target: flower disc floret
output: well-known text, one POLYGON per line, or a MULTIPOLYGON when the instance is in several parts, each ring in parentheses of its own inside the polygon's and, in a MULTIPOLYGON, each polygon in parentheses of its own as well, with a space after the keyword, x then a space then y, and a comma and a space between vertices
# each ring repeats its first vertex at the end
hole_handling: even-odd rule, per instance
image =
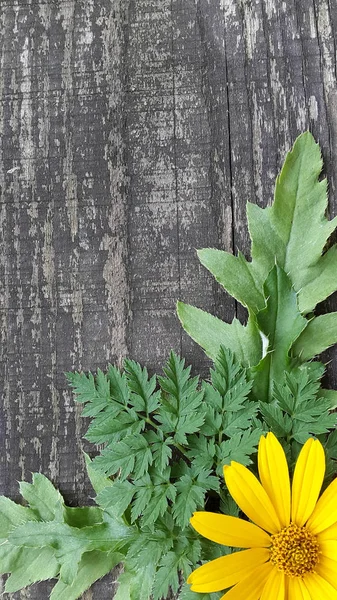
POLYGON ((291 577, 301 577, 307 573, 315 572, 315 568, 318 564, 320 551, 317 539, 306 527, 300 527, 292 522, 289 526, 283 529, 278 533, 271 536, 272 542, 270 560, 278 569, 291 577))

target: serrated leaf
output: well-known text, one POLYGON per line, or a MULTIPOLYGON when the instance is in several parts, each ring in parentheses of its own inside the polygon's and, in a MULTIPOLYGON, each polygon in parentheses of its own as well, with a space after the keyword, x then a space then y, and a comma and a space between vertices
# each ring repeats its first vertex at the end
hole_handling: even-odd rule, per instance
POLYGON ((173 506, 173 516, 178 526, 185 527, 189 522, 189 520, 196 509, 204 507, 204 502, 206 491, 210 489, 218 489, 219 482, 217 478, 213 476, 208 472, 201 471, 196 477, 193 477, 193 473, 187 473, 180 478, 175 484, 178 494, 173 506))
POLYGON ((133 533, 133 529, 105 514, 105 523, 78 529, 62 523, 52 522, 26 523, 15 528, 9 535, 9 542, 15 546, 30 548, 38 548, 49 546, 55 549, 55 555, 61 566, 60 571, 60 577, 63 582, 70 586, 75 579, 78 566, 84 553, 94 550, 106 552, 117 550, 126 544, 128 540, 133 533))
POLYGON ((300 311, 306 313, 312 311, 316 304, 336 290, 337 286, 331 279, 333 263, 335 272, 337 264, 335 249, 322 256, 326 242, 337 225, 337 220, 328 221, 325 216, 327 205, 327 195, 326 180, 318 181, 322 167, 321 152, 311 133, 307 132, 298 137, 292 149, 287 155, 283 168, 276 181, 274 204, 264 209, 250 205, 247 212, 250 233, 252 238, 252 263, 259 274, 260 281, 264 281, 275 261, 288 274, 296 292, 298 292, 300 311), (320 285, 316 278, 324 274, 320 285))
POLYGON ((154 486, 148 473, 143 476, 143 477, 136 481, 136 485, 135 496, 132 507, 131 512, 131 523, 135 522, 137 518, 141 515, 150 502, 154 486))
POLYGON ((223 419, 223 430, 226 435, 231 437, 236 434, 239 430, 243 430, 247 429, 251 426, 252 422, 252 418, 256 415, 258 407, 257 402, 246 402, 245 407, 240 409, 234 412, 230 411, 225 412, 223 419))
POLYGON ((159 400, 160 396, 159 392, 155 392, 156 386, 156 377, 155 375, 149 379, 148 373, 146 367, 142 368, 139 364, 132 360, 126 358, 124 365, 128 387, 131 393, 130 398, 130 402, 136 411, 143 412, 148 416, 151 412, 155 411, 159 404, 159 400))
POLYGON ((159 471, 163 471, 167 467, 172 456, 172 450, 171 446, 173 443, 173 438, 169 436, 165 440, 161 430, 158 430, 158 433, 151 430, 144 434, 144 435, 148 442, 152 452, 153 456, 153 461, 154 465, 159 471))
POLYGON ((336 390, 324 389, 321 388, 318 393, 318 397, 320 398, 321 397, 328 400, 329 402, 329 410, 333 410, 337 408, 337 392, 336 390))
POLYGON ((137 434, 144 430, 145 426, 145 422, 139 418, 135 410, 130 409, 126 412, 121 412, 118 416, 115 414, 109 416, 104 413, 94 419, 89 427, 84 438, 93 443, 98 444, 117 442, 122 439, 133 434, 137 434))
POLYGON ((337 225, 337 218, 329 222, 324 215, 327 208, 327 184, 326 179, 319 182, 318 178, 322 169, 322 160, 319 146, 310 133, 307 132, 298 137, 292 149, 288 154, 281 172, 276 182, 274 203, 270 210, 270 220, 272 225, 277 231, 286 247, 284 269, 290 276, 296 290, 299 290, 310 278, 310 267, 319 262, 326 242, 337 225))
POLYGON ((295 342, 292 349, 293 354, 300 357, 301 361, 306 361, 311 359, 318 355, 337 342, 337 311, 315 317, 311 320, 295 342))
POLYGON ((239 251, 237 257, 227 252, 215 249, 206 248, 197 251, 198 257, 202 265, 206 267, 213 275, 220 285, 224 287, 226 291, 243 305, 254 312, 257 312, 264 307, 264 297, 262 291, 262 287, 256 277, 252 263, 248 262, 239 251))
POLYGON ((186 434, 190 434, 199 430, 204 421, 204 411, 201 406, 204 394, 203 390, 198 389, 199 377, 190 378, 190 367, 185 368, 185 361, 179 358, 172 350, 168 362, 164 369, 165 377, 159 377, 158 380, 162 390, 162 400, 160 409, 156 415, 156 419, 162 423, 162 429, 166 432, 174 434, 174 442, 181 444, 187 444, 186 434))
POLYGON ((139 531, 138 535, 132 540, 126 556, 126 564, 128 569, 135 571, 142 571, 149 563, 149 561, 156 565, 161 561, 162 556, 172 549, 173 545, 173 536, 166 530, 160 527, 161 524, 159 520, 154 531, 147 527, 139 531))
POLYGON ((43 475, 39 473, 33 473, 32 478, 32 483, 20 482, 20 490, 21 494, 29 504, 31 509, 34 511, 39 519, 45 521, 50 521, 56 518, 62 519, 64 508, 64 502, 62 496, 49 480, 43 475))
POLYGON ((132 503, 131 514, 131 522, 134 522, 138 517, 142 516, 141 523, 143 529, 147 525, 151 527, 156 520, 167 511, 169 501, 175 501, 176 491, 174 486, 170 481, 170 468, 166 468, 163 472, 151 469, 151 477, 148 472, 140 479, 136 481, 134 486, 135 490, 135 496, 132 503))
POLYGON ((86 404, 82 412, 82 416, 94 416, 107 406, 111 397, 110 396, 110 391, 109 384, 105 375, 99 369, 96 378, 90 372, 87 374, 81 372, 65 373, 70 386, 74 388, 75 401, 86 404))
POLYGON ((300 311, 305 314, 310 312, 314 309, 316 305, 324 300, 337 290, 336 274, 337 266, 337 246, 335 245, 330 248, 326 252, 315 265, 311 267, 310 272, 311 280, 306 283, 298 292, 298 303, 300 311))
POLYGON ((216 452, 215 446, 215 442, 213 438, 209 439, 204 436, 194 435, 189 438, 189 441, 187 455, 192 460, 192 465, 196 471, 206 470, 210 471, 213 467, 215 454, 216 452))
POLYGON ((94 459, 94 465, 108 475, 112 475, 116 473, 120 470, 120 479, 124 480, 132 473, 135 480, 144 474, 153 461, 152 453, 148 443, 145 437, 133 435, 127 437, 115 444, 111 447, 109 446, 103 450, 101 454, 94 459))
POLYGON ((256 319, 261 330, 268 339, 269 344, 266 355, 253 371, 254 379, 254 393, 256 398, 265 401, 270 401, 272 394, 272 382, 282 380, 284 372, 288 370, 290 363, 289 351, 294 342, 307 325, 307 320, 300 313, 297 306, 297 296, 286 273, 276 264, 268 276, 264 288, 267 300, 265 308, 257 314, 256 319))
POLYGON ((183 327, 193 340, 199 344, 205 351, 208 356, 214 360, 217 356, 221 345, 231 350, 235 355, 236 359, 244 365, 249 367, 258 363, 262 355, 262 341, 255 324, 252 319, 248 319, 248 323, 245 327, 235 318, 231 324, 226 323, 210 314, 193 306, 178 302, 177 305, 177 313, 183 327))
POLYGON ((149 503, 143 513, 142 520, 142 525, 143 527, 147 525, 150 526, 157 520, 159 516, 163 516, 168 508, 168 501, 174 502, 176 495, 176 490, 173 484, 168 482, 165 484, 154 486, 151 497, 149 503))
POLYGON ((163 558, 156 573, 153 590, 153 600, 159 600, 167 595, 170 587, 174 593, 179 589, 179 578, 178 573, 181 557, 174 552, 168 552, 163 558))
POLYGON ((149 561, 142 570, 133 572, 128 570, 123 573, 118 579, 118 585, 117 592, 114 596, 114 600, 150 600, 155 574, 155 566, 149 561))
POLYGON ((223 596, 223 592, 205 593, 199 593, 191 591, 190 586, 185 583, 179 595, 178 600, 220 600, 223 596))
POLYGON ((263 416, 266 423, 275 436, 279 438, 285 438, 291 433, 292 427, 292 421, 289 415, 283 414, 282 410, 278 406, 262 402, 260 404, 260 410, 263 416))
MULTIPOLYGON (((337 217, 330 221, 325 216, 327 205, 327 180, 318 181, 322 165, 320 149, 310 132, 306 132, 297 138, 293 147, 287 156, 281 172, 276 181, 274 204, 264 209, 252 204, 247 205, 248 226, 252 241, 252 262, 247 261, 240 252, 237 258, 228 253, 211 249, 200 249, 198 254, 201 261, 227 290, 249 310, 249 326, 244 335, 242 330, 231 336, 234 328, 193 307, 178 303, 177 312, 185 330, 205 351, 213 360, 222 339, 222 343, 233 350, 240 361, 246 366, 255 366, 262 357, 254 329, 254 316, 263 308, 263 284, 275 263, 286 272, 297 295, 300 313, 310 313, 317 304, 337 289, 336 271, 337 267, 337 245, 324 252, 326 243, 337 224, 337 217), (241 346, 249 351, 238 349, 235 341, 245 337, 241 346)), ((266 357, 257 372, 268 370, 270 359, 266 357)))
POLYGON ((4 572, 12 572, 6 582, 5 589, 5 593, 13 593, 38 581, 50 579, 55 577, 59 571, 59 564, 56 558, 54 549, 46 547, 44 548, 18 548, 15 560, 11 560, 10 568, 4 572))
POLYGON ((53 589, 50 596, 50 600, 76 600, 81 597, 84 592, 97 580, 105 575, 124 559, 124 554, 113 552, 107 552, 93 551, 84 553, 79 563, 77 572, 74 581, 69 585, 60 580, 56 584, 53 589))
POLYGON ((35 512, 29 508, 18 505, 15 502, 4 496, 0 496, 0 540, 6 540, 10 532, 19 525, 23 524, 29 521, 37 521, 38 518, 35 512))
POLYGON ((247 466, 252 464, 251 455, 256 454, 259 441, 262 434, 262 430, 255 429, 251 431, 247 430, 243 432, 239 432, 234 434, 228 439, 220 443, 217 448, 217 455, 218 463, 217 474, 222 477, 223 474, 223 466, 230 464, 233 460, 247 466))
POLYGON ((87 375, 82 372, 66 372, 65 375, 67 379, 69 384, 73 389, 75 396, 75 400, 81 403, 90 402, 97 396, 95 382, 93 375, 90 373, 87 375))
POLYGON ((96 469, 95 469, 93 465, 93 461, 90 459, 89 455, 84 452, 84 454, 86 465, 87 473, 89 477, 92 486, 96 493, 98 494, 104 489, 109 486, 113 485, 113 481, 96 469))
POLYGON ((125 373, 121 373, 119 369, 113 365, 109 364, 108 366, 107 377, 110 384, 110 389, 111 397, 118 402, 125 406, 127 406, 129 399, 130 394, 125 373))
POLYGON ((96 498, 96 502, 105 509, 113 508, 113 513, 117 516, 121 516, 130 504, 136 491, 136 487, 128 481, 117 481, 112 482, 112 486, 106 487, 100 492, 96 498))

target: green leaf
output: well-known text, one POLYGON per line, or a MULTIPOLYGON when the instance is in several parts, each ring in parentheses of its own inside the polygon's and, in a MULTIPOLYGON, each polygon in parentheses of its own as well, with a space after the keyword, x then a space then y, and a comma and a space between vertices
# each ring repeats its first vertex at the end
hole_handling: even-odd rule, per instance
POLYGON ((140 419, 134 409, 130 409, 119 414, 106 415, 106 410, 93 420, 84 437, 89 441, 95 444, 112 443, 117 443, 119 440, 131 435, 140 433, 145 428, 145 421, 140 419))
POLYGON ((80 403, 87 403, 87 405, 82 412, 82 416, 94 416, 107 406, 107 405, 111 399, 109 383, 106 376, 98 368, 96 379, 89 371, 88 375, 77 372, 69 372, 65 374, 70 386, 74 388, 75 400, 80 403))
POLYGON ((134 600, 131 595, 135 576, 133 572, 123 572, 118 578, 118 585, 116 594, 114 596, 114 600, 134 600))
POLYGON ((150 600, 155 574, 155 567, 152 563, 148 563, 139 571, 125 571, 118 579, 118 586, 116 595, 114 595, 114 600, 150 600))
POLYGON ((142 367, 137 363, 127 358, 124 362, 127 382, 130 392, 131 390, 130 402, 137 412, 144 412, 147 416, 157 408, 159 404, 160 392, 155 392, 156 384, 156 377, 155 375, 149 380, 147 369, 142 367))
POLYGON ((284 414, 279 406, 265 403, 263 400, 260 404, 260 410, 269 429, 274 433, 276 437, 281 438, 287 438, 291 434, 292 428, 292 421, 291 417, 286 414, 284 414))
POLYGON ((36 582, 53 578, 59 573, 59 564, 55 556, 54 549, 46 547, 42 548, 17 548, 15 559, 11 561, 10 568, 4 572, 12 572, 6 582, 5 589, 5 593, 13 593, 36 582))
POLYGON ((318 355, 337 342, 337 312, 330 313, 318 316, 312 319, 293 345, 292 352, 295 356, 299 356, 302 361, 306 361, 311 359, 318 355))
POLYGON ((325 216, 328 201, 327 196, 327 185, 326 178, 319 182, 318 178, 322 169, 322 160, 319 146, 310 133, 306 132, 297 138, 292 150, 288 154, 281 172, 276 181, 274 205, 270 208, 270 222, 282 240, 286 248, 284 264, 284 269, 290 276, 296 291, 311 279, 310 268, 319 262, 326 242, 337 225, 337 218, 329 222, 325 216))
POLYGON ((127 383, 127 379, 125 373, 121 373, 119 369, 113 365, 109 364, 108 367, 107 377, 109 381, 110 385, 110 393, 112 398, 121 404, 125 406, 128 404, 130 395, 129 389, 127 383))
POLYGON ((57 518, 62 520, 64 507, 64 502, 62 496, 55 488, 51 482, 43 475, 39 473, 33 473, 32 478, 32 483, 20 482, 20 491, 23 497, 30 504, 30 508, 34 511, 39 519, 45 521, 51 521, 57 518))
POLYGON ((209 439, 205 436, 194 435, 189 438, 189 441, 187 455, 192 460, 192 465, 196 471, 200 471, 205 470, 210 471, 213 467, 214 459, 216 452, 215 442, 213 438, 209 439))
POLYGON ((311 279, 307 281, 305 285, 298 290, 298 302, 300 311, 305 314, 313 311, 316 305, 324 300, 337 290, 337 285, 336 275, 337 267, 337 247, 335 244, 327 251, 315 265, 311 267, 310 272, 311 279))
POLYGON ((38 518, 35 512, 29 508, 21 506, 4 496, 0 496, 0 540, 6 540, 10 532, 19 525, 23 524, 29 521, 37 521, 38 518))
POLYGON ((261 331, 268 339, 268 344, 267 354, 253 372, 255 397, 261 400, 270 401, 272 389, 272 382, 282 380, 284 371, 288 370, 290 363, 289 351, 294 342, 307 325, 307 320, 300 313, 297 306, 297 298, 290 281, 283 269, 275 265, 267 278, 264 288, 265 297, 267 298, 266 307, 257 314, 256 318, 261 331))
POLYGON ((163 435, 161 429, 157 433, 151 430, 144 434, 146 438, 150 445, 153 456, 154 465, 159 471, 163 471, 169 464, 170 460, 172 456, 172 450, 171 446, 173 443, 173 437, 167 437, 166 439, 162 439, 163 435))
POLYGON ((26 523, 15 528, 9 535, 9 543, 15 546, 31 548, 40 548, 46 546, 50 546, 55 549, 55 556, 61 565, 60 572, 60 579, 70 586, 75 579, 78 567, 84 553, 94 550, 108 552, 118 550, 126 544, 133 533, 133 529, 105 514, 105 523, 79 529, 62 523, 52 522, 26 523))
POLYGON ((161 406, 156 419, 162 423, 162 429, 167 433, 174 433, 174 442, 181 444, 187 444, 186 434, 189 434, 199 430, 204 421, 204 412, 202 408, 203 391, 198 389, 199 377, 190 378, 190 373, 191 367, 185 368, 185 361, 181 359, 172 351, 169 360, 164 370, 166 377, 159 377, 158 380, 163 392, 161 406))
POLYGON ((337 281, 330 276, 336 272, 337 262, 336 248, 322 255, 327 241, 337 224, 337 218, 328 221, 325 216, 327 205, 327 187, 326 180, 318 181, 322 166, 322 161, 319 147, 310 133, 306 132, 298 137, 292 149, 287 155, 284 165, 276 181, 274 204, 264 209, 248 204, 247 213, 250 233, 252 240, 252 263, 250 268, 258 275, 257 286, 266 279, 268 273, 276 262, 288 275, 299 297, 299 308, 302 313, 311 312, 317 304, 337 289, 337 281))
MULTIPOLYGON (((156 528, 153 530, 145 526, 132 541, 128 550, 126 557, 126 565, 128 570, 141 572, 148 565, 151 563, 156 566, 164 555, 173 548, 173 536, 172 531, 168 531, 167 528, 161 526, 162 524, 159 519, 156 525, 156 528)), ((177 533, 175 530, 174 535, 177 533)))
POLYGON ((223 596, 223 592, 203 593, 199 593, 191 591, 190 586, 185 583, 179 595, 178 600, 220 600, 223 596))
POLYGON ((262 354, 262 341, 257 328, 252 319, 248 319, 247 326, 244 326, 235 318, 230 325, 206 312, 193 306, 178 302, 177 305, 177 313, 183 327, 193 340, 199 344, 205 351, 208 356, 214 360, 218 354, 221 345, 231 350, 235 355, 237 360, 245 366, 250 366, 255 365, 260 361, 262 354))
POLYGON ((276 262, 280 267, 284 265, 285 248, 284 243, 278 234, 277 230, 272 227, 270 220, 270 207, 262 208, 257 205, 247 202, 247 214, 248 228, 252 242, 251 249, 252 260, 250 269, 255 275, 257 288, 263 289, 263 284, 276 262))
POLYGON ((88 454, 84 453, 87 471, 91 484, 96 493, 98 494, 104 489, 109 486, 113 486, 113 481, 96 469, 94 468, 93 463, 88 454))
POLYGON ((74 581, 69 585, 60 580, 55 585, 50 596, 50 600, 76 600, 81 597, 84 592, 97 580, 105 575, 124 559, 124 555, 116 552, 107 552, 94 551, 84 553, 79 563, 77 572, 74 581))
POLYGON ((337 391, 335 390, 327 389, 323 389, 321 388, 318 393, 318 397, 321 397, 328 400, 329 402, 329 410, 333 410, 337 408, 337 391))
POLYGON ((262 431, 258 429, 251 430, 253 431, 248 430, 234 434, 227 440, 221 442, 217 448, 217 453, 218 463, 217 474, 221 477, 223 474, 223 466, 230 464, 233 460, 247 466, 252 464, 251 455, 256 454, 259 441, 262 434, 262 431))
POLYGON ((105 509, 113 508, 113 513, 117 516, 121 516, 129 506, 136 491, 136 487, 126 480, 122 481, 116 481, 112 482, 112 486, 107 487, 102 490, 101 491, 96 498, 96 502, 105 509))
POLYGON ((153 461, 152 453, 149 445, 145 437, 138 435, 133 435, 126 438, 110 447, 105 448, 94 460, 94 465, 108 475, 112 475, 116 473, 120 470, 120 476, 121 480, 125 480, 132 472, 134 479, 141 478, 153 461))
POLYGON ((253 270, 253 264, 245 260, 242 254, 239 252, 237 257, 227 252, 215 249, 205 248, 197 252, 200 262, 204 266, 213 274, 215 278, 227 291, 232 296, 243 305, 254 312, 257 312, 263 308, 265 303, 261 285, 256 280, 256 276, 253 270))
POLYGON ((159 516, 164 514, 167 510, 168 506, 168 501, 175 501, 176 491, 174 486, 170 481, 170 468, 166 468, 163 472, 152 469, 151 474, 147 473, 140 479, 135 482, 135 498, 132 504, 131 517, 132 523, 140 516, 142 516, 142 528, 147 525, 152 526, 159 516))
POLYGON ((174 552, 168 552, 161 561, 159 568, 156 573, 153 591, 153 600, 160 600, 161 598, 166 597, 170 587, 174 593, 178 591, 179 585, 179 576, 178 574, 181 557, 174 552))
POLYGON ((193 472, 186 473, 176 482, 175 486, 178 492, 177 497, 173 506, 173 515, 177 525, 184 527, 188 524, 193 512, 198 508, 203 508, 206 491, 211 489, 218 490, 219 482, 217 478, 210 475, 210 472, 202 471, 195 477, 193 476, 193 472))

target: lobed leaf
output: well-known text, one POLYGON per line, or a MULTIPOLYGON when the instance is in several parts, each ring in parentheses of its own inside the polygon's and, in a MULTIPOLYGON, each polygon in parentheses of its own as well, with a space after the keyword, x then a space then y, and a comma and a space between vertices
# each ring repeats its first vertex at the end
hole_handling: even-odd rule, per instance
POLYGON ((190 305, 179 302, 177 304, 177 313, 183 327, 190 337, 202 347, 210 358, 214 360, 218 354, 221 346, 226 347, 234 353, 238 361, 243 365, 248 367, 257 364, 261 358, 262 354, 262 341, 255 323, 253 319, 248 319, 248 323, 245 327, 235 318, 231 324, 226 323, 209 313, 190 305))

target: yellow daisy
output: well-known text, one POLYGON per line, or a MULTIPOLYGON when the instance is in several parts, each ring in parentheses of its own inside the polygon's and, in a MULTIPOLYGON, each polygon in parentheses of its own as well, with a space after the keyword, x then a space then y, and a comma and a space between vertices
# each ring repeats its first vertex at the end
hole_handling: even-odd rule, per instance
POLYGON ((325 459, 324 450, 319 440, 309 439, 304 445, 297 460, 291 487, 286 457, 281 445, 271 432, 265 437, 261 437, 258 450, 258 466, 260 481, 244 466, 236 462, 224 467, 225 480, 230 494, 250 521, 230 516, 208 512, 196 512, 191 519, 192 526, 203 536, 217 543, 245 549, 222 557, 200 566, 187 579, 194 592, 209 593, 231 588, 220 600, 337 600, 337 478, 332 482, 318 500, 325 473, 325 459))

